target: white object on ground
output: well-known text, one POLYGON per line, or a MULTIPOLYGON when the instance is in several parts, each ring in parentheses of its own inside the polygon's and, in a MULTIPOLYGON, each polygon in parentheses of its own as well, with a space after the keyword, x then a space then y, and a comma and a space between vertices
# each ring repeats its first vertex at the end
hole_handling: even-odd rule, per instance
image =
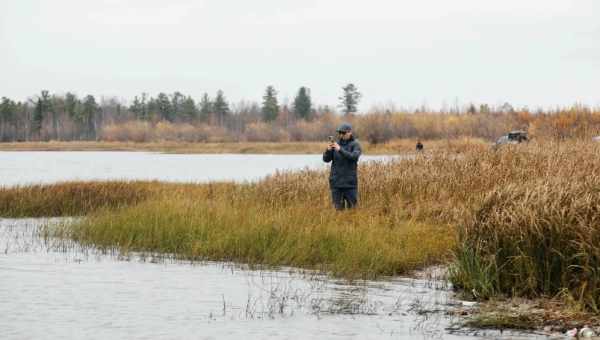
POLYGON ((573 329, 566 331, 565 335, 569 337, 576 337, 578 333, 578 332, 577 328, 573 328, 573 329))
POLYGON ((584 326, 579 332, 579 337, 589 338, 595 336, 595 335, 594 331, 590 328, 586 326, 584 326))

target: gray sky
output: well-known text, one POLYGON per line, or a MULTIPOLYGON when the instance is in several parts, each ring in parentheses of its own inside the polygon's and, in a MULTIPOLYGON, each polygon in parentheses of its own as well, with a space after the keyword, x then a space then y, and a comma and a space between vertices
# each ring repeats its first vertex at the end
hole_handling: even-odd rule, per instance
POLYGON ((600 1, 594 0, 370 0, 305 0, 301 1, 263 0, 244 1, 222 0, 1 0, 0 5, 0 95, 22 100, 46 88, 55 94, 73 91, 80 95, 115 96, 129 100, 141 92, 151 93, 181 91, 198 99, 205 90, 211 95, 222 88, 230 101, 261 100, 266 85, 274 85, 280 94, 280 101, 293 97, 299 86, 309 86, 317 103, 335 105, 344 83, 354 82, 364 94, 361 107, 364 111, 374 105, 418 106, 424 103, 435 108, 458 101, 497 104, 508 101, 516 105, 538 106, 569 105, 575 102, 600 106, 600 1))

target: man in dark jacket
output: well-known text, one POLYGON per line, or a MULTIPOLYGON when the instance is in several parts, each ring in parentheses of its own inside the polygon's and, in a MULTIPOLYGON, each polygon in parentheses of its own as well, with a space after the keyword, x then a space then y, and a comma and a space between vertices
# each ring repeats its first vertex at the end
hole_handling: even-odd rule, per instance
POLYGON ((357 163, 361 153, 361 147, 358 141, 353 137, 351 124, 343 123, 337 128, 338 138, 337 142, 331 141, 323 155, 324 162, 332 162, 329 180, 333 203, 337 211, 356 206, 358 197, 357 163))
POLYGON ((416 144, 416 148, 415 148, 417 152, 422 152, 424 150, 424 146, 419 139, 416 144))

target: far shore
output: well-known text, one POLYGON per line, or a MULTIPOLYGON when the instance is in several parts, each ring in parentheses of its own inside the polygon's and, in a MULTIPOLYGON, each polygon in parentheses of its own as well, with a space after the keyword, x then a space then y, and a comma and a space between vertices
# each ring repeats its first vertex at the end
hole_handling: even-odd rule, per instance
MULTIPOLYGON (((221 154, 225 153, 246 154, 319 154, 323 152, 326 146, 326 142, 211 142, 204 143, 200 142, 182 142, 172 141, 150 142, 124 142, 102 141, 49 141, 45 142, 0 142, 0 151, 136 151, 191 154, 221 154)), ((361 141, 364 153, 372 155, 392 155, 402 153, 413 152, 416 144, 416 139, 398 139, 386 143, 376 144, 361 141)), ((476 139, 451 139, 423 141, 426 150, 445 150, 460 151, 466 147, 480 147, 486 144, 483 140, 476 139)))

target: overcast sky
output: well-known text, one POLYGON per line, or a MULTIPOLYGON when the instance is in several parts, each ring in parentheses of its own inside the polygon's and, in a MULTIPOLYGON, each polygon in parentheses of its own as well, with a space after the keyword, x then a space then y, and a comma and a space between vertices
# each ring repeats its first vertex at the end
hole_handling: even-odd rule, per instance
POLYGON ((55 94, 73 91, 80 95, 115 96, 129 100, 141 92, 155 93, 180 91, 199 99, 203 92, 213 93, 222 88, 230 101, 261 100, 266 85, 275 85, 281 101, 292 99, 299 86, 311 87, 314 102, 335 105, 343 84, 353 81, 363 93, 362 110, 378 105, 418 106, 424 103, 435 108, 458 101, 497 104, 507 101, 517 105, 541 106, 569 105, 575 102, 600 106, 600 0, 369 0, 305 0, 301 1, 267 0, 240 1, 224 0, 0 0, 0 95, 22 100, 46 88, 55 94))

